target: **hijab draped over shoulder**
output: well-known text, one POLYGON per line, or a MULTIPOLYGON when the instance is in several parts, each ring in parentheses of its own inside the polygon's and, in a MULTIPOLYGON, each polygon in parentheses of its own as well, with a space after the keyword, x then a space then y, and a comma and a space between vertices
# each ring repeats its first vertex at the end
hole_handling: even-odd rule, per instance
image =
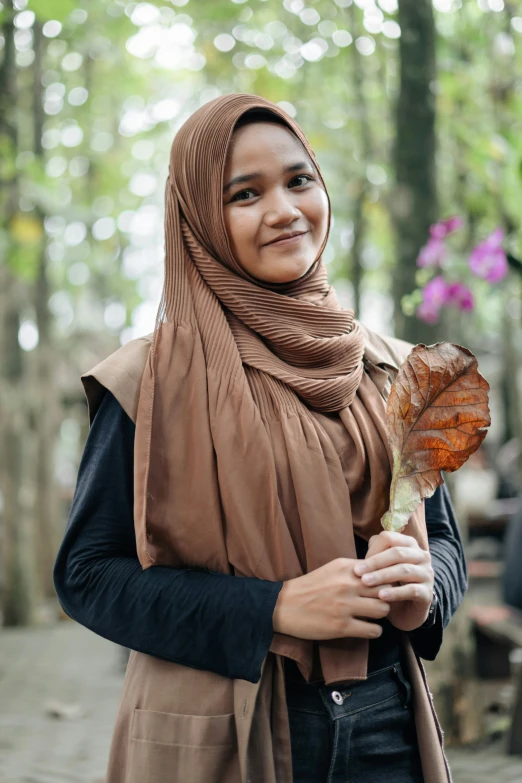
MULTIPOLYGON (((363 336, 351 310, 341 309, 320 257, 303 278, 288 284, 263 284, 243 270, 234 257, 226 234, 223 210, 223 178, 227 152, 236 122, 250 109, 267 109, 277 116, 300 141, 319 172, 315 156, 300 128, 280 107, 256 96, 233 94, 208 102, 186 121, 173 141, 166 191, 165 283, 153 344, 143 378, 137 417, 135 449, 135 519, 139 557, 143 567, 158 565, 194 567, 275 581, 292 579, 340 557, 356 558, 354 534, 367 539, 380 530, 380 517, 387 508, 391 470, 385 428, 385 406, 381 394, 365 370, 363 336), (334 421, 343 429, 342 453, 331 434, 334 421)), ((325 683, 366 677, 368 641, 350 638, 318 643, 319 659, 325 683)), ((296 659, 306 679, 311 676, 314 643, 275 633, 271 651, 296 659)), ((426 547, 425 532, 419 520, 408 530, 426 547)))

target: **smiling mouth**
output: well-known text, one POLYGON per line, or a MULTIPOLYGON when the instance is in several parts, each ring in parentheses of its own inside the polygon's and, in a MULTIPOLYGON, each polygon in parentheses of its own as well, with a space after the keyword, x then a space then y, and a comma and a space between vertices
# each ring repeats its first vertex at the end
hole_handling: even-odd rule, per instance
POLYGON ((264 244, 265 247, 270 246, 285 246, 297 243, 309 232, 305 231, 301 232, 264 244))

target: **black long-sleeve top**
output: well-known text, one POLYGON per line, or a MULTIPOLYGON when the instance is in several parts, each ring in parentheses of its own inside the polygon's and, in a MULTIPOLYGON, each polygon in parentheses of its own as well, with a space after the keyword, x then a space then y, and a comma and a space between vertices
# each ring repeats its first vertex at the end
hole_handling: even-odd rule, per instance
MULTIPOLYGON (((156 566, 143 570, 137 557, 133 518, 133 459, 135 426, 110 392, 106 392, 94 419, 81 461, 76 489, 64 539, 55 564, 54 577, 57 594, 65 612, 80 623, 109 640, 132 649, 181 664, 255 682, 259 680, 261 665, 269 649, 273 635, 272 616, 282 583, 199 570, 156 566)), ((417 655, 433 660, 441 646, 443 631, 463 598, 467 578, 461 540, 447 489, 443 485, 426 504, 426 517, 438 604, 434 625, 411 632, 410 637, 417 655)), ((381 638, 370 642, 369 670, 380 668, 399 651, 399 633, 385 619, 381 638)), ((365 557, 367 546, 362 539, 356 538, 358 557, 365 557)))

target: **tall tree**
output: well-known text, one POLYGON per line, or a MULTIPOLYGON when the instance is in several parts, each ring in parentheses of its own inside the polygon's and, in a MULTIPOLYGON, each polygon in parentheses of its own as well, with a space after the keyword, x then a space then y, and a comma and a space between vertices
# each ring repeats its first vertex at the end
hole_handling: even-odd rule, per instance
MULTIPOLYGON (((34 413, 36 436, 36 479, 35 483, 36 505, 34 512, 35 540, 37 551, 38 583, 42 595, 49 597, 54 595, 52 571, 57 541, 58 494, 54 478, 54 453, 57 437, 59 393, 53 371, 53 348, 51 330, 52 324, 48 304, 52 289, 49 277, 46 243, 42 240, 38 255, 36 278, 33 289, 34 310, 39 339, 36 356, 37 395, 31 400, 34 413)), ((42 142, 44 119, 42 95, 42 82, 45 39, 42 33, 42 23, 37 18, 33 26, 33 44, 34 48, 32 113, 33 117, 33 151, 36 159, 43 162, 44 152, 42 142)), ((39 205, 35 210, 35 218, 40 224, 39 232, 45 238, 43 209, 39 205)))
MULTIPOLYGON (((365 204, 369 187, 366 171, 367 166, 372 160, 372 132, 369 121, 367 104, 364 86, 363 58, 355 44, 350 47, 352 58, 352 89, 357 101, 361 146, 361 160, 359 164, 359 175, 356 179, 356 191, 353 214, 353 242, 351 250, 351 261, 350 274, 354 295, 354 307, 357 317, 361 317, 361 299, 363 275, 362 253, 366 230, 364 215, 365 204)), ((349 9, 350 26, 354 37, 360 34, 359 15, 353 3, 349 9)))
MULTIPOLYGON (((0 418, 0 439, 1 445, 3 512, 2 568, 3 572, 2 611, 4 624, 13 626, 24 625, 30 621, 33 609, 33 601, 30 559, 30 542, 24 505, 22 501, 24 469, 24 413, 18 403, 23 387, 24 363, 18 337, 23 284, 14 276, 7 264, 0 268, 0 289, 2 293, 0 301, 0 365, 3 378, 2 391, 2 410, 0 418)), ((18 96, 15 48, 14 6, 12 0, 6 0, 2 27, 4 40, 4 55, 0 68, 0 146, 4 150, 0 196, 3 230, 8 233, 13 218, 18 210, 19 184, 14 160, 18 145, 18 130, 16 114, 18 96)))
POLYGON ((396 233, 396 264, 393 276, 396 336, 414 342, 433 343, 435 335, 434 328, 405 315, 401 308, 402 297, 410 293, 415 286, 416 262, 419 251, 428 238, 429 227, 437 217, 436 165, 435 159, 436 145, 435 120, 436 116, 435 83, 436 78, 435 27, 431 0, 398 0, 398 19, 402 33, 399 46, 400 68, 400 85, 396 113, 396 133, 394 155, 396 190, 392 203, 392 210, 396 233))

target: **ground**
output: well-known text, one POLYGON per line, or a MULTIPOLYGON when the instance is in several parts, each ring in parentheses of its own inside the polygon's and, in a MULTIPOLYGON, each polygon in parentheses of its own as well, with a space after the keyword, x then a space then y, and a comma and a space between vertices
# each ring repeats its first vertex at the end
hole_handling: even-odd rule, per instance
MULTIPOLYGON (((118 648, 71 622, 66 622, 52 629, 0 630, 0 783, 103 783, 112 727, 116 712, 123 678, 118 648)), ((449 755, 455 783, 522 783, 522 759, 506 757, 499 746, 478 751, 450 750, 449 755)))

